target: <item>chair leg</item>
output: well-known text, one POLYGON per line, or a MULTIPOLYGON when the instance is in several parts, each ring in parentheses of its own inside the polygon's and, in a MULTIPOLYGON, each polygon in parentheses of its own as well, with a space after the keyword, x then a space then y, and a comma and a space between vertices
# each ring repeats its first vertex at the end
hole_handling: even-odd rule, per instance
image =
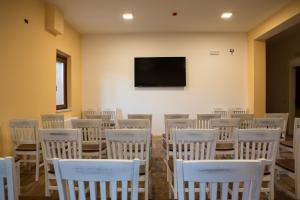
POLYGON ((36 171, 35 176, 35 181, 38 181, 39 179, 39 170, 40 166, 39 162, 40 164, 39 160, 40 161, 39 157, 40 159, 39 155, 36 155, 36 161, 35 165, 36 163, 36 168, 35 173, 36 171))
MULTIPOLYGON (((50 184, 50 180, 48 178, 47 172, 45 167, 45 196, 49 197, 50 195, 50 189, 49 191, 50 184)), ((45 164, 46 166, 46 163, 45 164)))

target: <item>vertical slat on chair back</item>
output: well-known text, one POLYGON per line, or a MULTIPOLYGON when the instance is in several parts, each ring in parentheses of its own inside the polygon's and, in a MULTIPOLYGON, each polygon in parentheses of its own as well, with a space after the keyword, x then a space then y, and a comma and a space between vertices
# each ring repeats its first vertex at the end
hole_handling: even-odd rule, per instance
POLYGON ((229 190, 232 196, 231 199, 235 200, 239 199, 239 187, 240 183, 243 183, 242 200, 259 200, 260 196, 260 190, 262 179, 264 164, 262 161, 247 161, 221 160, 209 161, 205 160, 199 161, 187 161, 177 160, 178 191, 179 200, 185 200, 185 189, 184 184, 188 183, 188 199, 195 199, 196 193, 195 191, 199 191, 199 199, 203 200, 207 199, 214 200, 220 199, 225 200, 229 199, 229 190), (207 193, 207 184, 209 187, 209 193, 207 193))
POLYGON ((267 118, 282 118, 284 120, 284 124, 282 130, 282 136, 280 137, 284 138, 286 137, 286 133, 289 116, 289 113, 266 113, 265 116, 267 118))
POLYGON ((282 118, 254 118, 253 124, 253 128, 262 128, 273 129, 280 128, 281 130, 281 136, 282 138, 286 136, 283 135, 284 121, 284 119, 282 118))
POLYGON ((299 159, 300 155, 300 118, 295 118, 294 123, 294 132, 293 139, 294 147, 293 145, 294 150, 295 168, 295 186, 296 198, 300 198, 300 157, 299 159))
POLYGON ((216 128, 219 130, 219 134, 217 142, 222 143, 233 143, 233 133, 235 129, 235 128, 239 128, 240 123, 240 119, 236 118, 229 118, 225 119, 211 119, 211 128, 216 128))
POLYGON ((118 120, 118 128, 123 129, 148 129, 152 128, 150 126, 150 121, 147 119, 124 119, 122 120, 118 120))
POLYGON ((221 118, 221 114, 197 114, 197 128, 204 129, 209 129, 210 127, 210 119, 215 118, 221 118))
POLYGON ((12 157, 7 157, 5 158, 0 158, 0 198, 1 200, 5 200, 7 195, 8 199, 9 200, 14 200, 19 198, 15 196, 14 179, 14 162, 12 157))
MULTIPOLYGON (((218 129, 184 129, 180 130, 178 129, 173 131, 173 154, 174 162, 176 159, 191 160, 207 160, 214 159, 215 156, 216 142, 218 135, 218 129)), ((175 162, 174 165, 175 167, 175 162)))
POLYGON ((166 122, 166 138, 169 143, 170 144, 174 143, 173 142, 172 130, 179 129, 191 129, 196 128, 196 120, 190 119, 184 119, 180 118, 182 119, 167 119, 166 122))
POLYGON ((221 116, 221 118, 228 118, 230 114, 230 111, 228 109, 222 108, 214 108, 213 111, 214 114, 220 114, 221 116))
POLYGON ((36 120, 16 119, 10 121, 10 125, 12 137, 13 142, 16 144, 36 144, 38 141, 38 137, 37 133, 38 127, 38 121, 36 120))
POLYGON ((240 108, 236 107, 238 108, 231 108, 230 110, 230 114, 248 114, 248 109, 246 108, 240 108))
POLYGON ((108 158, 113 159, 138 159, 142 160, 147 161, 149 160, 150 138, 150 130, 142 129, 112 129, 110 130, 105 130, 106 139, 108 155, 108 158))
POLYGON ((240 120, 240 124, 239 128, 242 129, 247 129, 252 128, 254 118, 254 114, 231 114, 231 118, 239 118, 240 120))
POLYGON ((42 120, 42 127, 45 129, 62 128, 64 128, 64 115, 58 114, 45 114, 41 116, 42 120))
POLYGON ((120 199, 125 200, 129 199, 134 200, 138 200, 138 184, 140 161, 138 160, 96 160, 90 159, 68 160, 62 160, 54 159, 53 161, 59 193, 60 200, 64 200, 68 199, 72 200, 81 199, 79 200, 90 199, 98 199, 98 197, 103 200, 110 199, 115 200, 120 199), (78 185, 79 192, 76 196, 75 185, 78 185), (118 188, 121 184, 121 196, 118 195, 118 188), (130 184, 131 195, 128 195, 129 187, 130 184), (70 194, 69 198, 66 198, 67 194, 70 194), (86 191, 90 191, 88 196, 86 191))
POLYGON ((39 129, 39 135, 42 146, 44 160, 48 163, 51 163, 53 158, 70 159, 77 159, 81 158, 82 149, 81 136, 81 131, 78 129, 39 129))
POLYGON ((102 124, 101 120, 95 119, 75 119, 73 120, 72 121, 72 128, 75 129, 80 129, 82 134, 82 139, 83 143, 92 143, 96 144, 100 143, 102 134, 102 124))
POLYGON ((280 132, 282 130, 278 129, 236 129, 235 142, 235 159, 245 160, 265 159, 269 161, 274 166, 276 157, 279 144, 280 132))

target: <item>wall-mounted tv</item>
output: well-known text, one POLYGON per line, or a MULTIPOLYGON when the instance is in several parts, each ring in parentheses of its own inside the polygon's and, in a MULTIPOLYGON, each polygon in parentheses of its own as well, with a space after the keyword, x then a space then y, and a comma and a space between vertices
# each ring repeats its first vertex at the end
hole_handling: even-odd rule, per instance
POLYGON ((135 57, 134 71, 135 83, 135 87, 182 87, 186 86, 186 57, 137 57, 136 59, 135 57))

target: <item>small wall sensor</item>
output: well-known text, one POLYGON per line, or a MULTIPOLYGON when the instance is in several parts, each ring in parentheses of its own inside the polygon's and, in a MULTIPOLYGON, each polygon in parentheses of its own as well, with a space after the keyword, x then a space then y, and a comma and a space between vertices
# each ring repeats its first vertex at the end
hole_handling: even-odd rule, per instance
POLYGON ((231 54, 232 56, 234 54, 235 50, 233 49, 229 49, 229 51, 231 54))
POLYGON ((24 18, 24 23, 28 24, 29 22, 30 21, 26 18, 24 18))

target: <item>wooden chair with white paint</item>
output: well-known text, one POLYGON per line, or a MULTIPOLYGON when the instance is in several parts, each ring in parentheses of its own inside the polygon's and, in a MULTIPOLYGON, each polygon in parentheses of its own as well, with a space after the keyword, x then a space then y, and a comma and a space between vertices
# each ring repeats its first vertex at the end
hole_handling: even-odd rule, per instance
POLYGON ((233 107, 235 108, 230 108, 229 110, 231 115, 232 114, 248 114, 248 109, 247 108, 237 107, 233 107))
POLYGON ((241 199, 246 200, 260 200, 260 189, 264 166, 264 161, 250 160, 246 160, 242 161, 238 160, 208 160, 190 161, 176 160, 178 192, 178 200, 183 200, 188 199, 184 196, 187 192, 189 200, 194 200, 196 195, 202 200, 208 199, 213 200, 221 199, 224 200, 231 199, 236 200, 241 199), (244 187, 241 198, 239 198, 239 186, 242 183, 244 187), (185 191, 185 185, 188 185, 188 192, 185 191), (231 198, 229 198, 229 191, 232 191, 231 198))
POLYGON ((148 119, 150 122, 150 128, 152 131, 152 114, 128 114, 128 119, 148 119))
MULTIPOLYGON (((39 171, 43 164, 41 162, 41 154, 42 154, 38 136, 38 121, 36 120, 20 119, 15 119, 10 121, 10 126, 13 144, 14 144, 13 151, 14 157, 18 160, 18 164, 27 163, 27 164, 34 163, 35 165, 35 181, 39 181, 39 171)), ((20 176, 20 168, 18 168, 18 184, 20 181, 20 176)))
POLYGON ((86 116, 87 115, 96 115, 97 113, 97 109, 86 109, 88 110, 83 110, 81 113, 82 120, 83 119, 87 119, 86 116))
POLYGON ((278 182, 276 185, 278 190, 282 190, 295 199, 300 199, 300 147, 300 118, 295 118, 294 122, 293 145, 293 157, 291 158, 285 158, 277 159, 276 162, 276 170, 278 174, 278 172, 281 174, 285 174, 292 178, 294 181, 295 188, 293 192, 289 190, 278 182))
POLYGON ((147 129, 151 130, 150 121, 147 119, 121 119, 123 120, 118 120, 117 127, 120 129, 147 129))
POLYGON ((121 198, 125 200, 129 199, 134 200, 138 200, 138 184, 140 161, 138 160, 104 160, 82 159, 70 160, 72 159, 53 159, 53 165, 54 165, 60 200, 74 200, 78 199, 82 200, 87 199, 98 199, 98 197, 103 200, 109 199, 116 200, 121 198), (117 185, 121 185, 120 191, 117 185), (121 196, 117 193, 121 191, 121 196), (130 189, 130 194, 128 194, 129 189, 130 189), (128 188, 129 184, 130 188, 128 188))
POLYGON ((17 200, 18 198, 18 193, 17 191, 19 190, 16 182, 15 171, 14 158, 10 157, 1 158, 0 156, 0 199, 3 200, 7 199, 8 200, 17 200))
POLYGON ((101 159, 106 147, 105 142, 103 145, 102 142, 102 121, 97 119, 75 119, 73 120, 72 121, 72 128, 75 129, 79 129, 81 130, 82 138, 82 156, 85 157, 89 158, 90 157, 99 158, 101 159))
POLYGON ((164 124, 165 132, 161 135, 163 136, 162 138, 164 143, 166 140, 167 124, 166 125, 167 121, 167 120, 172 119, 189 119, 189 114, 164 114, 164 124))
MULTIPOLYGON (((274 189, 275 165, 276 157, 278 149, 281 131, 278 127, 278 129, 235 129, 235 160, 254 160, 265 159, 265 168, 264 175, 262 181, 266 184, 261 188, 261 192, 266 193, 269 200, 274 200, 274 193, 275 193, 274 189)), ((239 189, 243 191, 243 188, 239 189)))
POLYGON ((169 197, 170 199, 173 193, 174 199, 178 199, 177 192, 177 182, 176 159, 191 160, 213 160, 215 156, 216 141, 218 136, 218 132, 217 129, 184 129, 180 130, 173 130, 173 157, 168 160, 168 177, 170 177, 169 184, 169 197))
POLYGON ((221 114, 197 114, 197 128, 202 129, 209 129, 210 127, 210 119, 219 118, 221 118, 221 114))
POLYGON ((150 129, 113 129, 109 130, 105 130, 107 147, 108 157, 110 159, 129 159, 127 160, 139 159, 141 164, 139 181, 144 182, 144 188, 141 183, 139 188, 139 192, 144 192, 145 196, 145 199, 148 199, 148 196, 152 194, 151 188, 150 163, 150 138, 151 136, 150 129))
POLYGON ((253 124, 254 116, 254 114, 231 114, 231 118, 239 118, 240 120, 240 124, 239 128, 242 129, 248 129, 252 128, 253 124))
POLYGON ((45 179, 45 195, 50 197, 50 190, 57 190, 57 187, 55 179, 55 174, 52 162, 54 158, 67 159, 81 159, 82 155, 81 131, 78 129, 39 129, 39 137, 42 147, 44 163, 45 179))
POLYGON ((213 108, 213 113, 216 114, 220 114, 221 116, 221 118, 229 118, 230 116, 230 110, 226 108, 213 108))
POLYGON ((42 116, 41 114, 42 124, 43 129, 47 129, 60 128, 64 128, 65 125, 64 116, 63 114, 43 114, 42 116))
POLYGON ((226 156, 232 157, 234 154, 234 130, 240 126, 240 119, 236 118, 222 118, 220 119, 211 119, 211 128, 216 129, 218 129, 219 134, 218 136, 216 148, 216 155, 219 156, 219 155, 223 157, 226 156))

